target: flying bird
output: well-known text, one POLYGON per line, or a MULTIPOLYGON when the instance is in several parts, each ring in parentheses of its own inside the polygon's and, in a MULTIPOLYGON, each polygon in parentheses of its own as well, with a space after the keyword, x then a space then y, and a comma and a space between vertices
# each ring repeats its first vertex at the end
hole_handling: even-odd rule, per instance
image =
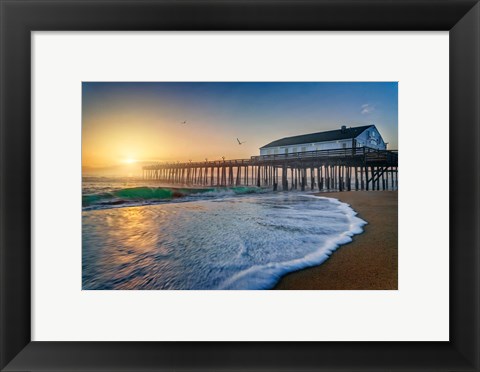
POLYGON ((237 137, 237 141, 239 145, 243 145, 241 144, 246 143, 246 141, 241 142, 237 137))
POLYGON ((183 121, 183 122, 180 123, 182 124, 187 124, 187 121, 183 121))

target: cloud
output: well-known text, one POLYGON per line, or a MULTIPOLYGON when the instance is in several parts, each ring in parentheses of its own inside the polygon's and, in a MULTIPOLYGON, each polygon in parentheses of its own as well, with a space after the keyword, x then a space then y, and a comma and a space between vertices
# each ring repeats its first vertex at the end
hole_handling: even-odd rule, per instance
POLYGON ((375 106, 374 106, 370 104, 363 104, 361 107, 361 114, 368 114, 372 113, 375 109, 375 106))

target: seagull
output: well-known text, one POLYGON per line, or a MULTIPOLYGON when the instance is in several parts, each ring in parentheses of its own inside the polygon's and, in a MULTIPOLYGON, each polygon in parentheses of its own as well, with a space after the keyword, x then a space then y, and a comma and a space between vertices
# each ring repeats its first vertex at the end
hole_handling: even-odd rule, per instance
POLYGON ((183 121, 183 122, 180 123, 182 124, 187 124, 187 121, 183 121))
POLYGON ((237 141, 239 145, 243 145, 241 144, 246 143, 246 141, 241 142, 237 137, 237 141))

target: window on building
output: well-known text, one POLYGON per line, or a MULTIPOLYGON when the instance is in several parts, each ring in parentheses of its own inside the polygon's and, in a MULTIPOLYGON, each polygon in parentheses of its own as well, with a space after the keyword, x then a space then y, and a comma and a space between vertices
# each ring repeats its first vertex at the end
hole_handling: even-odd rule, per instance
POLYGON ((284 151, 285 154, 288 154, 288 148, 285 148, 284 151))
POLYGON ((304 152, 306 152, 306 147, 301 147, 301 151, 304 152))
POLYGON ((297 147, 293 147, 293 148, 292 152, 295 153, 297 152, 297 147))
POLYGON ((342 143, 343 150, 344 149, 346 148, 346 143, 342 143))
POLYGON ((278 154, 278 148, 276 148, 275 150, 274 148, 274 153, 275 155, 278 154))

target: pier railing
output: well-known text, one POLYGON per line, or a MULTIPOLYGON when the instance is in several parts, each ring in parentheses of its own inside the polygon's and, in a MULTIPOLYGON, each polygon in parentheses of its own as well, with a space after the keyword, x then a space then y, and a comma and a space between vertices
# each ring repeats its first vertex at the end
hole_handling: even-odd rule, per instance
POLYGON ((338 158, 348 159, 349 158, 363 158, 367 161, 372 161, 383 160, 391 162, 398 162, 398 152, 394 150, 381 150, 365 147, 359 148, 349 148, 335 149, 319 150, 281 154, 276 154, 253 156, 249 159, 254 162, 276 161, 287 160, 302 160, 338 158))
POLYGON ((233 159, 217 160, 198 162, 165 162, 144 166, 143 169, 148 170, 162 168, 181 167, 192 167, 243 166, 247 166, 257 165, 257 163, 276 162, 306 160, 344 159, 348 160, 354 158, 359 160, 363 160, 365 163, 382 161, 394 165, 398 165, 398 150, 381 150, 365 147, 359 148, 352 148, 319 150, 284 154, 276 154, 252 156, 248 159, 233 159))

